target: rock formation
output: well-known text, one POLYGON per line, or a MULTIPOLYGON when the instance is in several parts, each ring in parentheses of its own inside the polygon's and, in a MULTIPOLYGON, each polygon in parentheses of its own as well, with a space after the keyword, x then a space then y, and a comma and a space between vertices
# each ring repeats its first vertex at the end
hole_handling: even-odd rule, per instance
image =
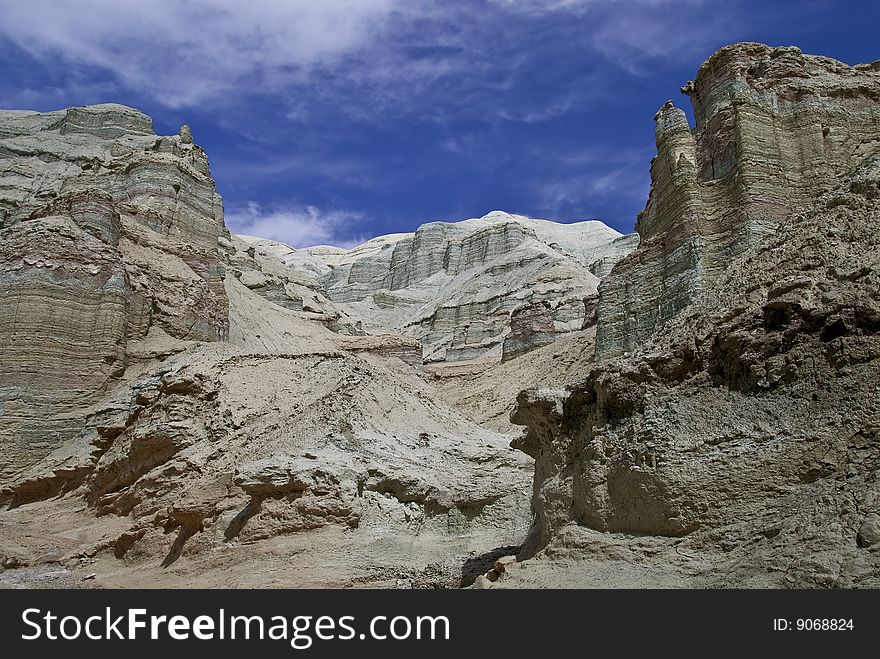
POLYGON ((493 587, 651 586, 880 587, 880 406, 880 65, 852 67, 793 49, 739 43, 714 54, 684 88, 695 107, 695 129, 670 101, 659 110, 651 194, 633 236, 622 236, 597 221, 564 225, 497 212, 460 223, 429 223, 413 233, 378 237, 350 250, 324 246, 304 250, 227 231, 206 158, 186 125, 173 137, 154 136, 149 118, 130 107, 97 106, 50 113, 0 112, 0 505, 0 584, 78 586, 86 573, 92 585, 493 587))
POLYGON ((658 154, 651 164, 652 185, 649 199, 636 224, 641 244, 602 284, 598 316, 597 355, 609 356, 633 349, 703 292, 715 285, 733 259, 775 232, 796 211, 810 206, 820 194, 832 188, 861 161, 880 151, 880 78, 871 66, 851 67, 830 58, 804 55, 796 48, 775 48, 747 42, 720 49, 702 65, 694 81, 682 88, 692 101, 697 126, 691 131, 685 113, 668 101, 655 116, 658 154))
MULTIPOLYGON (((39 573, 39 555, 61 556, 71 570, 83 561, 122 560, 123 584, 133 584, 145 563, 159 569, 220 551, 246 562, 272 549, 252 551, 254 543, 288 537, 288 546, 303 546, 302 566, 332 560, 346 563, 325 577, 285 560, 307 585, 392 584, 402 574, 410 584, 456 586, 468 578, 462 567, 470 555, 517 543, 531 523, 526 485, 532 476, 530 460, 507 446, 509 437, 483 428, 440 399, 420 377, 423 350, 418 340, 376 329, 368 336, 328 298, 319 279, 348 258, 356 261, 364 252, 317 248, 305 254, 275 242, 228 234, 205 156, 185 125, 175 137, 154 136, 149 117, 122 106, 96 106, 49 113, 0 113, 0 291, 4 312, 0 317, 0 444, 3 448, 0 500, 6 507, 3 528, 28 530, 4 534, 0 549, 19 574, 39 573)), ((239 583, 279 583, 239 572, 239 583)))
MULTIPOLYGON (((434 222, 422 226, 413 234, 399 234, 375 239, 346 253, 309 250, 310 254, 326 264, 319 277, 334 304, 367 332, 399 332, 422 342, 426 362, 471 360, 482 357, 500 359, 503 340, 510 331, 510 315, 519 305, 547 303, 556 334, 583 329, 585 317, 585 299, 595 296, 599 282, 617 261, 637 247, 636 236, 624 236, 595 220, 565 225, 495 211, 481 218, 452 223, 434 222)), ((288 264, 317 271, 313 261, 288 259, 288 264)))
POLYGON ((507 361, 536 348, 553 342, 555 331, 550 305, 543 301, 523 305, 513 310, 510 320, 510 334, 504 339, 502 361, 507 361))
POLYGON ((624 560, 643 585, 875 587, 880 584, 880 564, 872 535, 880 497, 875 475, 880 426, 877 392, 880 358, 880 249, 875 228, 880 216, 880 156, 879 95, 880 76, 868 67, 851 68, 828 59, 802 56, 798 50, 742 44, 715 53, 689 88, 699 123, 694 141, 679 110, 664 107, 658 115, 658 157, 653 166, 654 188, 639 225, 643 240, 637 252, 621 262, 600 289, 598 353, 634 349, 631 354, 595 364, 582 380, 563 389, 522 391, 512 420, 529 428, 515 444, 537 460, 533 502, 537 517, 530 552, 542 547, 550 576, 554 557, 580 558, 580 576, 567 572, 579 585, 590 585, 604 561, 624 560), (660 319, 664 330, 645 337, 660 319))
POLYGON ((880 563, 870 532, 880 501, 876 472, 880 431, 877 389, 880 351, 880 248, 874 226, 880 218, 880 158, 873 159, 820 199, 814 209, 794 217, 777 234, 732 263, 723 283, 703 295, 630 357, 595 366, 584 380, 561 392, 522 392, 513 420, 528 424, 528 435, 517 445, 536 459, 534 504, 538 520, 533 547, 551 545, 556 556, 583 545, 596 548, 581 555, 588 560, 611 550, 632 552, 635 564, 648 562, 635 545, 652 536, 655 554, 663 552, 667 574, 678 574, 687 585, 798 586, 848 587, 880 585, 880 563))
POLYGON ((102 105, 48 113, 0 111, 0 294, 4 311, 0 320, 0 408, 2 412, 0 478, 8 478, 15 470, 34 463, 78 433, 83 412, 136 357, 138 343, 160 334, 184 340, 212 341, 224 337, 228 326, 223 264, 219 260, 217 240, 224 229, 220 199, 215 191, 204 152, 181 137, 157 137, 146 114, 117 105, 102 105))

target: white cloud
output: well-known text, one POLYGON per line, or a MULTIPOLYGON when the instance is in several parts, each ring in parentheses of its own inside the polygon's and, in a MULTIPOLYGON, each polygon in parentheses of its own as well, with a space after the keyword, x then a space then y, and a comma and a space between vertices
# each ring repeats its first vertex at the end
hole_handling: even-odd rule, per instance
MULTIPOLYGON (((0 35, 56 70, 92 66, 109 72, 120 86, 173 108, 189 108, 210 103, 220 107, 235 104, 243 94, 269 94, 289 104, 289 118, 296 121, 309 115, 309 99, 336 99, 340 90, 359 89, 363 103, 349 103, 344 111, 365 117, 409 104, 424 90, 431 90, 466 105, 471 93, 487 92, 487 84, 502 84, 515 68, 513 60, 533 55, 518 49, 523 39, 533 38, 533 20, 570 13, 578 34, 571 46, 591 51, 635 73, 645 58, 682 56, 712 39, 730 10, 703 0, 451 0, 213 0, 126 2, 115 0, 32 0, 0 3, 0 35)), ((541 109, 532 114, 534 121, 541 120, 541 109)))
POLYGON ((610 4, 614 1, 592 0, 490 0, 491 3, 512 10, 526 12, 534 14, 563 10, 576 11, 584 11, 593 5, 610 4))
POLYGON ((238 179, 252 181, 269 178, 278 180, 282 178, 316 176, 325 181, 337 185, 365 188, 374 187, 376 183, 367 158, 347 155, 332 155, 319 145, 314 145, 304 140, 299 146, 301 152, 276 156, 267 156, 261 153, 244 160, 214 160, 227 176, 233 176, 238 179))
POLYGON ((592 34, 593 45, 598 54, 629 72, 643 74, 648 72, 658 59, 690 58, 715 45, 716 38, 725 33, 732 19, 732 8, 718 3, 707 3, 702 0, 639 0, 640 5, 637 10, 609 12, 592 34))
POLYGON ((489 0, 495 5, 534 16, 565 12, 577 15, 584 18, 584 36, 596 52, 632 73, 641 73, 641 64, 647 59, 662 57, 667 58, 688 57, 705 48, 727 27, 735 10, 730 3, 711 2, 711 0, 489 0))
POLYGON ((499 117, 505 120, 526 123, 538 123, 562 116, 569 112, 575 104, 574 96, 569 95, 551 101, 545 106, 523 111, 509 110, 503 107, 499 112, 499 117))
POLYGON ((531 186, 537 199, 551 213, 566 216, 568 209, 580 205, 584 200, 619 199, 643 200, 647 198, 650 181, 648 166, 649 153, 639 150, 611 150, 602 146, 559 154, 558 161, 567 167, 548 180, 535 181, 531 186))
POLYGON ((284 0, 214 0, 127 2, 116 0, 35 0, 28 2, 5 2, 0 5, 0 32, 24 50, 36 56, 54 57, 111 70, 124 85, 153 96, 172 107, 189 106, 230 93, 255 89, 276 90, 318 64, 334 60, 365 46, 378 37, 399 0, 284 0))
POLYGON ((235 212, 227 212, 225 218, 227 226, 235 233, 274 240, 285 243, 296 248, 325 244, 347 247, 352 247, 364 241, 359 238, 352 238, 354 227, 365 219, 361 213, 339 210, 323 210, 311 205, 290 204, 265 211, 257 202, 250 202, 245 208, 235 212))

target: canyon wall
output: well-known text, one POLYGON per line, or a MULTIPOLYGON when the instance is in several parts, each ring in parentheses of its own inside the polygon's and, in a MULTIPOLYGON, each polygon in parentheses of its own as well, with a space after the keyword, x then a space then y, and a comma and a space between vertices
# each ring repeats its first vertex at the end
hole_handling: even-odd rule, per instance
POLYGON ((681 111, 665 106, 657 116, 659 154, 652 167, 654 184, 647 207, 639 219, 641 245, 601 284, 599 354, 631 352, 600 361, 564 389, 523 391, 511 420, 528 428, 513 444, 537 460, 532 503, 537 516, 529 551, 575 559, 630 557, 628 566, 650 563, 648 551, 664 557, 656 567, 690 585, 878 587, 880 494, 876 473, 880 439, 877 387, 880 371, 880 155, 880 65, 852 67, 792 50, 740 43, 712 55, 688 91, 694 99, 699 124, 692 134, 681 111))
MULTIPOLYGON (((44 555, 70 569, 108 559, 127 584, 184 583, 165 569, 181 557, 216 565, 217 556, 236 555, 232 568, 252 562, 233 579, 224 564, 220 583, 290 584, 264 569, 268 559, 309 585, 395 584, 399 577, 427 585, 457 586, 468 579, 462 568, 470 556, 519 542, 531 523, 528 489, 532 461, 509 447, 509 436, 488 430, 439 397, 422 378, 422 344, 374 323, 369 334, 330 300, 320 280, 336 268, 361 272, 360 260, 385 238, 359 249, 296 250, 276 242, 228 234, 205 155, 184 126, 176 137, 155 136, 148 116, 123 106, 101 105, 48 113, 0 112, 0 490, 0 563, 21 575, 42 569, 44 555)), ((467 276, 482 272, 452 262, 478 262, 489 269, 520 240, 515 223, 502 223, 501 240, 486 221, 487 232, 459 231, 466 239, 448 251, 449 268, 467 276)), ((392 276, 395 294, 436 274, 430 249, 414 249, 392 276)), ((590 291, 595 294, 595 276, 577 266, 570 274, 586 273, 590 291)), ((187 569, 190 577, 206 571, 204 565, 187 569)), ((553 250, 542 242, 534 252, 553 250)))
POLYGON ((0 345, 0 443, 4 448, 0 476, 39 460, 81 430, 84 411, 122 373, 137 353, 136 345, 150 335, 165 335, 183 340, 213 341, 224 337, 228 328, 224 273, 216 245, 224 229, 222 205, 212 182, 205 153, 193 143, 187 126, 172 138, 155 136, 150 118, 138 111, 118 105, 99 105, 46 113, 0 111, 0 345))
MULTIPOLYGON (((470 360, 481 357, 500 359, 504 338, 510 331, 512 311, 521 305, 547 303, 555 334, 582 330, 586 316, 585 300, 595 297, 599 282, 621 258, 632 251, 638 243, 636 236, 624 236, 598 221, 561 224, 496 211, 480 218, 451 223, 434 222, 420 226, 415 233, 376 238, 346 253, 325 254, 320 249, 313 254, 329 268, 319 276, 331 301, 366 332, 398 332, 421 341, 426 362, 470 360)), ((316 268, 313 264, 300 260, 298 266, 316 268)))
POLYGON ((853 67, 791 49, 739 43, 715 53, 685 89, 695 105, 696 129, 669 103, 659 111, 651 193, 635 236, 623 236, 596 221, 564 225, 497 212, 461 223, 430 223, 409 234, 378 237, 350 250, 328 247, 305 249, 227 233, 205 155, 184 126, 175 137, 156 137, 148 116, 114 104, 47 113, 0 112, 0 505, 0 552, 17 571, 39 568, 42 555, 78 576, 102 572, 103 585, 200 585, 467 586, 479 566, 504 554, 539 555, 521 574, 578 575, 594 559, 600 585, 880 587, 880 407, 880 113, 880 65, 853 67), (512 421, 527 428, 515 438, 506 420, 516 397, 512 421))
POLYGON ((717 50, 700 68, 695 80, 681 88, 693 104, 696 127, 690 130, 685 113, 668 102, 656 114, 657 157, 651 162, 651 189, 647 205, 637 219, 640 246, 601 283, 598 313, 597 356, 604 357, 632 350, 702 293, 716 284, 732 260, 779 229, 798 210, 807 207, 822 193, 835 186, 859 162, 880 151, 880 83, 875 65, 852 67, 829 58, 802 54, 798 48, 773 48, 761 44, 740 43, 717 50))

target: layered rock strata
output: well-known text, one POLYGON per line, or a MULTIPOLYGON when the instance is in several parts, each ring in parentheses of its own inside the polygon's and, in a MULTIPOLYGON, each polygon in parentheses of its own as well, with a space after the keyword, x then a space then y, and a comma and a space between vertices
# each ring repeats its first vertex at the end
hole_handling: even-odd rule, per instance
POLYGON ((772 48, 761 44, 743 43, 720 49, 702 65, 695 80, 682 88, 693 104, 696 126, 691 130, 684 112, 669 102, 656 114, 658 155, 651 164, 652 185, 649 199, 637 222, 641 245, 602 282, 598 318, 597 356, 609 356, 633 349, 706 290, 715 285, 732 260, 783 226, 797 210, 806 208, 822 193, 833 187, 862 160, 880 151, 880 74, 870 66, 852 67, 829 58, 802 54, 798 48, 772 48))
MULTIPOLYGON (((624 236, 597 221, 565 225, 496 211, 481 218, 452 223, 436 222, 421 226, 415 233, 376 238, 346 253, 307 250, 327 268, 319 277, 333 303, 366 332, 399 332, 422 342, 425 362, 462 361, 483 357, 500 359, 504 338, 510 331, 510 314, 522 304, 547 303, 556 334, 582 329, 586 315, 584 300, 595 295, 600 278, 637 245, 637 236, 624 236)), ((292 266, 319 271, 313 259, 287 259, 292 266)))
POLYGON ((555 330, 550 305, 543 301, 538 303, 531 303, 518 307, 511 313, 510 322, 511 331, 504 340, 503 347, 502 361, 507 361, 536 348, 553 342, 555 337, 555 330))
POLYGON ((277 243, 229 234, 204 154, 184 126, 175 137, 157 137, 147 116, 122 106, 98 106, 46 113, 0 113, 0 291, 4 313, 0 315, 0 504, 4 505, 0 553, 21 569, 30 569, 35 553, 61 556, 66 565, 111 559, 129 580, 145 570, 157 578, 180 559, 197 562, 232 553, 246 560, 278 546, 297 548, 308 566, 332 556, 348 563, 324 579, 309 568, 303 572, 307 585, 394 584, 388 575, 411 574, 411 584, 459 586, 467 556, 520 541, 531 521, 527 491, 532 461, 508 447, 508 437, 483 428, 440 399, 420 377, 423 349, 417 339, 377 330, 368 335, 330 301, 319 279, 349 258, 353 263, 371 249, 297 251, 277 243), (270 549, 252 548, 265 540, 270 549))
POLYGON ((690 560, 691 583, 704 585, 852 587, 880 585, 880 560, 869 530, 880 505, 880 491, 875 474, 880 448, 880 410, 877 393, 880 371, 880 249, 874 228, 880 217, 880 159, 875 159, 822 198, 812 212, 796 215, 784 230, 732 263, 724 283, 707 293, 628 359, 616 359, 594 368, 585 379, 562 390, 521 392, 514 420, 528 425, 528 432, 516 445, 537 459, 533 501, 538 520, 532 545, 561 548, 584 537, 566 530, 574 524, 607 534, 679 538, 674 546, 690 560))
POLYGON ((209 173, 207 158, 185 129, 176 137, 155 136, 150 118, 136 110, 116 105, 100 105, 47 113, 0 111, 0 294, 4 313, 0 319, 0 407, 4 420, 0 432, 4 451, 0 463, 0 476, 37 461, 78 432, 81 411, 119 377, 136 352, 129 347, 156 332, 180 339, 209 341, 224 338, 228 327, 223 265, 218 257, 217 240, 223 230, 223 210, 209 173))

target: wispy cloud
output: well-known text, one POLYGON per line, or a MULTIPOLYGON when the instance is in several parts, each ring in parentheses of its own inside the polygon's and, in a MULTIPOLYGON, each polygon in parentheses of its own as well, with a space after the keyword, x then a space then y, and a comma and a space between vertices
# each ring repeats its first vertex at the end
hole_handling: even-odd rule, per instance
POLYGON ((526 123, 535 123, 545 121, 562 116, 569 112, 574 105, 574 99, 572 95, 568 95, 561 98, 555 99, 551 99, 550 102, 543 106, 538 106, 523 111, 511 110, 503 108, 499 111, 499 115, 502 119, 526 123))
POLYGON ((362 158, 342 155, 333 156, 326 151, 310 146, 303 153, 287 154, 276 156, 259 151, 249 153, 250 158, 233 161, 218 159, 214 160, 224 171, 225 175, 245 181, 253 181, 268 177, 284 180, 294 178, 316 177, 334 186, 344 185, 350 187, 370 187, 376 184, 370 170, 369 163, 362 158))
POLYGON ((592 34, 592 42, 597 54, 632 74, 646 75, 659 59, 688 59, 708 48, 714 47, 719 36, 729 29, 736 13, 735 5, 702 0, 640 0, 634 10, 608 12, 592 34))
MULTIPOLYGON (((702 0, 339 0, 248 0, 156 0, 147 4, 112 0, 44 0, 0 3, 0 36, 49 66, 70 65, 105 70, 121 87, 132 89, 171 108, 190 108, 206 104, 233 105, 242 95, 267 94, 287 102, 291 121, 310 117, 310 98, 322 104, 343 92, 358 90, 362 102, 345 104, 344 110, 352 115, 408 109, 425 93, 465 108, 475 96, 491 95, 493 85, 507 86, 527 51, 525 44, 547 49, 538 20, 558 20, 557 32, 573 46, 612 60, 626 70, 636 71, 646 57, 674 58, 713 37, 714 29, 731 10, 702 0)), ((567 110, 565 98, 540 100, 535 108, 525 107, 510 115, 534 122, 567 110)), ((421 105, 418 109, 442 114, 443 109, 421 105)))
POLYGON ((379 37, 399 0, 335 0, 326 3, 309 0, 248 0, 195 0, 188 2, 157 0, 148 3, 122 2, 117 0, 45 1, 0 3, 0 33, 34 57, 60 57, 72 62, 111 70, 122 84, 149 94, 171 107, 190 106, 259 87, 276 92, 317 66, 335 62, 379 37))
POLYGON ((267 209, 255 202, 251 202, 241 209, 226 213, 226 223, 234 233, 259 237, 282 242, 297 248, 326 244, 344 247, 352 247, 364 241, 353 229, 366 218, 361 213, 335 209, 323 210, 314 206, 292 203, 267 209))
MULTIPOLYGON (((618 200, 629 199, 636 203, 647 198, 650 179, 647 165, 650 155, 640 150, 625 149, 619 151, 596 147, 559 154, 559 163, 564 166, 543 179, 535 181, 530 185, 537 200, 549 214, 564 217, 587 200, 597 203, 610 198, 618 200)), ((631 230, 631 227, 624 226, 622 230, 631 230)))
POLYGON ((440 143, 441 148, 445 151, 459 155, 473 153, 476 142, 476 136, 469 134, 463 134, 458 136, 445 138, 440 143))
POLYGON ((596 5, 612 4, 606 1, 598 0, 489 0, 490 3, 507 9, 513 11, 531 14, 542 14, 551 12, 566 11, 570 11, 581 13, 596 5))

